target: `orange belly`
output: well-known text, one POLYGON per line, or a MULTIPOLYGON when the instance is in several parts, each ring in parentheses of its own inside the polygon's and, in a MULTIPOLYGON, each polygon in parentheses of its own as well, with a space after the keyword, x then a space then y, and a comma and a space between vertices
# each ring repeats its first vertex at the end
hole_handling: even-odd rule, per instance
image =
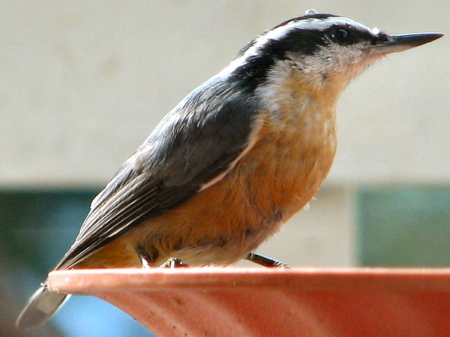
MULTIPOLYGON (((294 134, 290 135, 297 140, 287 138, 275 144, 270 141, 273 136, 263 128, 264 140, 256 143, 254 147, 224 178, 196 195, 178 208, 146 222, 100 250, 83 263, 84 266, 110 265, 119 266, 140 266, 135 247, 141 244, 148 252, 156 252, 155 265, 165 261, 168 257, 177 257, 191 265, 224 264, 231 264, 241 259, 279 229, 282 224, 308 203, 316 192, 331 167, 335 151, 334 141, 325 142, 313 147, 294 134)), ((264 127, 270 130, 270 125, 264 127)))

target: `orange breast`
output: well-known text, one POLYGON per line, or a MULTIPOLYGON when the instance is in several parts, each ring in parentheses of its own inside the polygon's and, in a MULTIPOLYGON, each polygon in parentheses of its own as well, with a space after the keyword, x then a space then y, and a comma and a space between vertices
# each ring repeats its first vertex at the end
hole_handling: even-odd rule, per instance
POLYGON ((312 198, 328 173, 334 157, 336 146, 335 123, 335 101, 333 97, 323 101, 300 92, 302 88, 298 81, 293 80, 285 85, 281 96, 290 94, 291 99, 283 99, 280 114, 263 111, 258 122, 262 125, 256 137, 256 141, 251 149, 224 178, 198 194, 180 207, 153 221, 152 228, 147 235, 147 246, 156 245, 158 250, 166 255, 174 254, 178 257, 196 263, 231 263, 240 259, 278 230, 282 223, 286 221, 312 198), (184 247, 179 251, 173 252, 174 248, 184 247))

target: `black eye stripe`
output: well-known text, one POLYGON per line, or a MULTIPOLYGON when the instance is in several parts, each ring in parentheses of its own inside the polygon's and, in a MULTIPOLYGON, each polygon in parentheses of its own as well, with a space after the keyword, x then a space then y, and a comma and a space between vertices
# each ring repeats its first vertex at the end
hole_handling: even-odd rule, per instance
POLYGON ((331 26, 328 30, 327 28, 326 34, 333 42, 344 45, 348 45, 360 42, 365 41, 371 42, 373 39, 373 35, 369 31, 365 31, 353 28, 348 26, 342 25, 331 26))

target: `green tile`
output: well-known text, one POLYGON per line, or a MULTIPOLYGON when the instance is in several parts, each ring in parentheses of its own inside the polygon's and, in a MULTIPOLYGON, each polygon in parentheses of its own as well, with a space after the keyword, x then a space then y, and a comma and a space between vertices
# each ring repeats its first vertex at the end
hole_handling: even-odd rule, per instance
POLYGON ((436 187, 390 187, 388 188, 363 188, 358 193, 358 217, 359 261, 361 265, 382 266, 450 266, 450 188, 436 187))
POLYGON ((0 195, 0 230, 2 234, 0 240, 4 253, 0 257, 0 261, 16 259, 16 263, 27 265, 27 268, 32 269, 44 274, 55 265, 71 245, 76 236, 81 224, 88 212, 90 203, 96 193, 92 191, 2 191, 0 195))

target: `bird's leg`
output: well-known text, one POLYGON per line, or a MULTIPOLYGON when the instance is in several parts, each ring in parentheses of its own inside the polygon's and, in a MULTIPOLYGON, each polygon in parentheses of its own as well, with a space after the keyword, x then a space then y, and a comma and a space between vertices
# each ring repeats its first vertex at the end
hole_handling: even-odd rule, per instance
POLYGON ((167 261, 160 265, 160 268, 172 268, 188 267, 190 266, 186 263, 177 258, 173 257, 172 257, 167 260, 167 261))
POLYGON ((274 267, 289 268, 289 265, 281 262, 272 258, 256 253, 252 252, 251 252, 244 258, 247 260, 260 265, 267 267, 274 267))
POLYGON ((150 269, 151 268, 151 264, 153 261, 152 257, 150 255, 142 246, 138 245, 136 248, 136 250, 141 260, 142 268, 146 269, 150 269))
MULTIPOLYGON (((142 266, 142 268, 146 269, 150 269, 152 264, 154 264, 155 258, 146 250, 140 245, 138 245, 137 247, 136 245, 136 250, 141 260, 142 266)), ((188 267, 189 265, 178 258, 172 257, 158 267, 165 268, 171 268, 188 267)))

